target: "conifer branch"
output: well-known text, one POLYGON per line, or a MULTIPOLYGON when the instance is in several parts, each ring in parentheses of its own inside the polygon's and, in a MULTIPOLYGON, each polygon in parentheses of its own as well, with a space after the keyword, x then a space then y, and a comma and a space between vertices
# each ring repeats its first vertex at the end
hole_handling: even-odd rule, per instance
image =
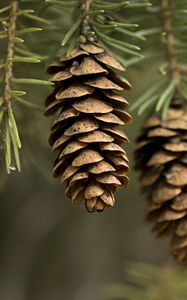
POLYGON ((38 79, 14 78, 14 65, 18 63, 38 63, 45 58, 34 54, 28 49, 23 40, 19 36, 24 34, 30 34, 41 31, 43 29, 36 27, 26 27, 18 22, 18 18, 26 17, 35 11, 29 9, 23 10, 19 0, 10 0, 10 5, 4 8, 0 9, 0 13, 3 15, 2 19, 4 31, 0 37, 6 41, 5 59, 1 59, 0 68, 4 71, 4 75, 2 78, 2 94, 0 106, 1 106, 0 117, 0 121, 2 129, 3 137, 6 168, 8 174, 13 170, 21 171, 21 166, 19 154, 19 150, 21 147, 21 142, 12 105, 14 102, 34 108, 38 108, 37 105, 29 103, 24 99, 18 97, 23 96, 27 93, 22 90, 18 90, 14 88, 14 84, 23 84, 46 85, 48 86, 53 84, 47 81, 38 79))
POLYGON ((9 20, 8 33, 7 53, 7 57, 5 74, 5 78, 4 83, 5 81, 4 88, 4 102, 6 107, 9 107, 10 105, 12 96, 10 91, 11 91, 12 82, 13 74, 13 67, 14 47, 14 41, 16 30, 17 11, 18 7, 18 0, 12 0, 10 8, 9 20))
MULTIPOLYGON (((151 3, 147 2, 143 3, 136 3, 132 1, 122 1, 114 3, 105 1, 106 0, 100 1, 85 0, 83 1, 77 1, 77 5, 74 4, 75 8, 80 12, 75 23, 74 23, 65 36, 62 42, 62 46, 66 46, 66 53, 68 57, 71 53, 72 49, 78 44, 86 41, 95 42, 99 41, 107 47, 113 52, 116 50, 122 54, 118 54, 118 59, 124 66, 127 61, 133 57, 138 57, 142 60, 143 56, 139 52, 141 48, 129 42, 132 39, 136 39, 145 40, 143 34, 138 34, 134 29, 138 27, 138 24, 132 22, 128 15, 129 10, 150 7, 151 3), (125 23, 121 22, 119 14, 112 12, 121 9, 127 9, 125 23), (112 38, 114 32, 118 33, 116 39, 112 38), (128 42, 119 43, 120 41, 129 39, 128 42), (124 29, 128 27, 128 31, 124 29)), ((45 2, 64 7, 68 7, 71 2, 51 0, 45 0, 45 2)), ((133 62, 134 64, 137 60, 136 58, 133 62)))
POLYGON ((5 65, 4 86, 4 93, 3 97, 4 105, 3 117, 4 121, 5 139, 4 141, 5 157, 7 173, 11 173, 9 172, 15 168, 11 166, 12 157, 11 152, 11 143, 12 143, 14 154, 16 165, 19 172, 21 167, 20 168, 19 148, 21 148, 21 143, 16 123, 13 112, 11 107, 12 97, 13 97, 12 90, 13 70, 14 48, 16 33, 17 16, 18 6, 18 0, 12 0, 10 5, 8 23, 8 28, 6 28, 7 32, 7 49, 5 65))
MULTIPOLYGON (((186 32, 185 20, 186 18, 185 11, 186 1, 158 0, 154 1, 155 6, 147 10, 146 19, 143 13, 140 19, 147 25, 147 29, 143 30, 144 36, 149 36, 147 47, 145 50, 144 57, 160 59, 161 63, 159 69, 155 69, 159 71, 157 82, 161 80, 162 84, 155 90, 151 85, 148 89, 148 93, 149 97, 146 96, 147 92, 142 96, 131 106, 131 110, 137 109, 138 114, 142 114, 147 110, 151 108, 162 114, 162 117, 165 118, 169 107, 172 100, 175 95, 181 96, 181 99, 187 99, 187 82, 186 78, 187 72, 187 61, 185 53, 187 45, 185 36, 186 32)), ((153 85, 156 86, 154 80, 153 85)))

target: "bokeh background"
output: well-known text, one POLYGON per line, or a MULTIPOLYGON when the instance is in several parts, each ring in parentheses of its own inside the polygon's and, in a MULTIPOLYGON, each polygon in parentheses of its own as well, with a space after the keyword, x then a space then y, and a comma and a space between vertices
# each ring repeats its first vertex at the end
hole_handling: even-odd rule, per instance
MULTIPOLYGON (((149 225, 144 223, 144 202, 139 192, 138 186, 139 179, 133 168, 133 159, 134 141, 140 130, 140 126, 145 119, 133 115, 134 123, 126 129, 132 143, 126 147, 131 160, 131 169, 130 184, 127 189, 123 189, 118 193, 116 206, 100 214, 89 214, 81 207, 72 207, 70 202, 64 195, 64 189, 59 182, 52 178, 52 167, 53 155, 48 144, 48 137, 51 120, 45 118, 43 113, 14 104, 14 109, 22 140, 23 148, 21 153, 22 161, 22 172, 9 175, 4 174, 3 152, 1 150, 0 165, 0 295, 1 300, 96 300, 107 299, 103 288, 111 283, 123 281, 123 272, 125 261, 144 262, 160 265, 170 262, 167 246, 164 242, 154 241, 149 225)), ((50 28, 45 24, 46 30, 35 34, 31 34, 25 39, 29 47, 43 55, 49 55, 49 60, 37 65, 15 66, 15 75, 22 77, 38 78, 47 79, 45 70, 48 62, 53 60, 64 34, 72 22, 70 10, 44 7, 37 3, 28 2, 22 6, 28 8, 29 4, 36 9, 37 14, 52 21, 50 28)), ((127 97, 131 104, 156 78, 158 61, 146 61, 141 64, 127 68, 126 75, 135 88, 127 97)), ((42 106, 50 88, 36 87, 26 87, 28 93, 27 100, 42 106)), ((19 22, 28 22, 28 26, 36 26, 33 21, 24 19, 19 22)), ((1 45, 0 56, 4 56, 4 44, 1 45)), ((1 0, 0 9, 6 4, 8 0, 1 0)))

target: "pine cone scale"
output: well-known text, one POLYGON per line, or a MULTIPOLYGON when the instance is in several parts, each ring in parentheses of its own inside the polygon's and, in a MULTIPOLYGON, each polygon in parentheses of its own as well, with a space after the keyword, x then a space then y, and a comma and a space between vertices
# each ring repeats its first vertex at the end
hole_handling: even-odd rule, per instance
POLYGON ((80 44, 80 48, 85 51, 87 52, 85 53, 96 54, 103 53, 104 51, 104 49, 96 45, 96 44, 87 43, 85 44, 80 44))
POLYGON ((113 107, 110 104, 103 101, 102 101, 96 97, 90 96, 86 98, 73 103, 72 106, 74 108, 78 111, 84 113, 96 114, 97 113, 109 113, 113 111, 113 107))

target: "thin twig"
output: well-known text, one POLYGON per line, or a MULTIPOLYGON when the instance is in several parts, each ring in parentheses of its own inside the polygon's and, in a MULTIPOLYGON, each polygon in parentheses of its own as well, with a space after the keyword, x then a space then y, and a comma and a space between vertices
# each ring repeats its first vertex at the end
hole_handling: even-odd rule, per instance
POLYGON ((10 94, 11 89, 13 74, 13 66, 14 46, 14 41, 16 29, 16 25, 18 4, 18 0, 12 0, 11 2, 9 18, 8 35, 7 54, 6 66, 5 71, 5 75, 4 94, 4 101, 5 107, 9 107, 11 103, 11 92, 10 94))
POLYGON ((82 23, 81 33, 82 37, 81 35, 83 41, 87 39, 86 38, 84 34, 85 31, 87 30, 91 30, 90 23, 91 15, 90 17, 88 13, 91 9, 92 4, 92 0, 84 0, 83 4, 81 8, 81 12, 84 17, 82 23))
POLYGON ((85 12, 89 12, 90 9, 92 4, 92 0, 85 0, 85 12))
POLYGON ((176 84, 176 85, 180 84, 181 78, 179 63, 177 59, 177 55, 176 42, 175 36, 173 32, 171 14, 171 0, 161 0, 162 11, 163 23, 163 27, 166 34, 167 42, 167 49, 169 61, 170 70, 171 76, 174 81, 176 84))

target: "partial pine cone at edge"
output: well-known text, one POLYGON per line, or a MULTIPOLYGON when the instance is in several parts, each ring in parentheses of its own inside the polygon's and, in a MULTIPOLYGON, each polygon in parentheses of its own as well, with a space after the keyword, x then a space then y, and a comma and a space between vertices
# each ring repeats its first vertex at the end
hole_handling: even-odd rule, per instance
POLYGON ((149 119, 144 126, 144 132, 138 139, 137 148, 135 154, 136 164, 136 168, 141 171, 140 184, 141 182, 142 191, 145 195, 147 199, 147 220, 154 223, 153 231, 155 232, 157 237, 169 237, 171 246, 170 249, 172 254, 177 261, 187 263, 187 108, 183 107, 180 101, 176 98, 168 112, 167 118, 163 121, 156 115, 149 119))
POLYGON ((51 81, 55 84, 54 92, 46 99, 46 115, 52 115, 59 111, 58 115, 51 128, 52 132, 49 141, 53 151, 59 152, 54 164, 54 176, 60 178, 62 182, 66 182, 66 194, 72 201, 75 205, 84 203, 89 212, 103 211, 105 207, 113 206, 115 202, 114 194, 122 185, 126 186, 129 180, 128 175, 129 171, 128 158, 126 152, 120 145, 129 141, 126 135, 119 126, 123 126, 131 121, 131 116, 124 110, 129 103, 120 93, 126 90, 131 90, 131 85, 127 80, 121 76, 116 74, 116 69, 120 71, 124 71, 123 67, 114 57, 110 55, 99 45, 95 43, 85 43, 74 49, 70 57, 62 56, 58 62, 48 67, 48 73, 52 75, 51 81))

